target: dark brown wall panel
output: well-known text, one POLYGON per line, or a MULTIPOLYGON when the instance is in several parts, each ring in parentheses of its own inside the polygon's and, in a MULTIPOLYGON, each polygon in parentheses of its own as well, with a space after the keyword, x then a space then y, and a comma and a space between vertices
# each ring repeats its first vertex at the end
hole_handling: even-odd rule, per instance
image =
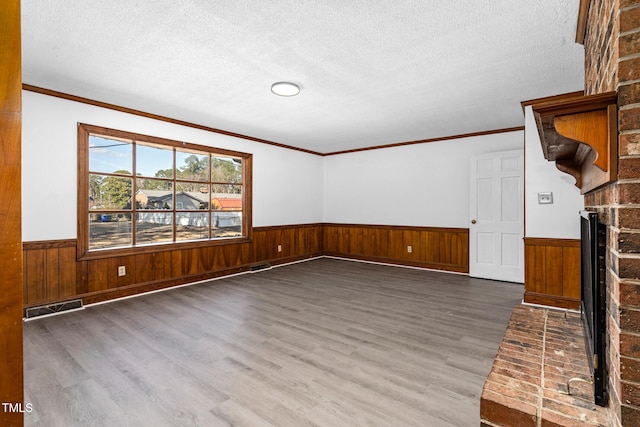
POLYGON ((324 228, 324 242, 323 249, 325 254, 383 262, 460 272, 468 272, 468 252, 469 238, 468 229, 456 228, 416 227, 408 227, 373 225, 326 224, 324 228), (407 246, 412 246, 412 251, 408 252, 407 246))
POLYGON ((575 239, 525 238, 525 302, 575 309, 579 308, 580 294, 580 241, 575 239))

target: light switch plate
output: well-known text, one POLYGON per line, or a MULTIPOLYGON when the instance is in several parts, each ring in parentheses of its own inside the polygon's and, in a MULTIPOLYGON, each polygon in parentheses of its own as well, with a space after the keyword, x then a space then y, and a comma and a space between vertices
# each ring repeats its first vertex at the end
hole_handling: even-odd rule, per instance
POLYGON ((553 204, 553 193, 551 192, 541 192, 539 193, 538 194, 538 203, 541 204, 553 204))

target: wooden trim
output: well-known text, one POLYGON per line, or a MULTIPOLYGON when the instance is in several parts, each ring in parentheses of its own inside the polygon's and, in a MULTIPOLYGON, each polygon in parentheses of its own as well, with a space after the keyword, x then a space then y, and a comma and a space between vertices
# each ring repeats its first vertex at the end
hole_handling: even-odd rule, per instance
MULTIPOLYGON (((77 254, 78 260, 90 260, 184 249, 246 243, 250 241, 252 234, 251 228, 252 220, 252 154, 231 150, 172 140, 164 138, 86 124, 78 123, 78 168, 77 181, 78 190, 77 219, 78 234, 77 245, 77 254), (243 236, 225 239, 209 239, 185 242, 176 242, 164 244, 135 246, 118 249, 112 249, 89 251, 88 239, 89 221, 89 190, 88 186, 89 164, 88 141, 91 134, 105 136, 120 140, 147 143, 211 154, 217 154, 242 158, 243 162, 242 179, 242 193, 243 207, 242 214, 243 236)), ((135 215, 138 210, 131 210, 132 218, 132 232, 135 243, 135 215)), ((177 212, 174 205, 174 209, 166 212, 174 214, 177 212)), ((134 150, 133 165, 136 161, 134 150)), ((173 223, 174 231, 177 224, 173 223)))
POLYGON ((580 248, 580 239, 550 238, 526 237, 524 239, 525 245, 530 246, 546 246, 567 247, 571 247, 580 248))
POLYGON ((577 91, 574 92, 557 95, 545 97, 522 101, 521 104, 524 113, 525 107, 536 104, 544 104, 560 102, 565 100, 574 98, 584 96, 584 91, 577 91))
POLYGON ((117 111, 165 122, 224 135, 274 146, 282 148, 289 149, 315 155, 322 155, 321 153, 272 141, 206 126, 185 121, 171 118, 130 108, 77 96, 31 85, 24 83, 21 88, 28 91, 58 98, 117 111))
POLYGON ((95 134, 103 136, 112 137, 120 140, 155 144, 188 150, 201 151, 229 156, 247 158, 253 155, 250 153, 246 153, 233 150, 192 143, 184 141, 178 141, 160 137, 121 130, 88 124, 82 123, 78 123, 78 127, 82 129, 87 134, 95 134))
POLYGON ((577 310, 580 308, 580 298, 571 298, 560 296, 552 296, 545 294, 540 294, 538 293, 525 291, 523 301, 526 303, 561 308, 577 310))
POLYGON ((574 177, 576 181, 575 185, 580 188, 582 194, 613 181, 617 178, 617 148, 618 150, 616 91, 593 95, 572 97, 552 101, 545 101, 533 104, 532 107, 545 159, 555 162, 558 169, 574 177))
POLYGON ((89 130, 78 122, 77 129, 77 189, 78 193, 77 202, 77 216, 76 220, 77 224, 77 256, 79 261, 84 256, 89 253, 89 220, 88 216, 89 196, 89 184, 88 180, 89 168, 89 153, 88 149, 89 143, 89 130))
POLYGON ((322 223, 323 226, 328 227, 356 228, 367 229, 381 229, 407 231, 423 231, 440 232, 463 233, 468 233, 469 228, 445 227, 415 226, 397 225, 371 224, 336 223, 335 223, 322 223))
POLYGON ((366 151, 399 147, 403 146, 420 144, 466 138, 480 136, 503 133, 506 133, 524 130, 524 126, 519 126, 507 128, 482 131, 456 135, 432 138, 387 144, 340 151, 321 154, 324 156, 328 156, 353 153, 364 151, 366 151))
POLYGON ((467 274, 468 272, 468 264, 455 264, 431 262, 425 262, 402 260, 395 258, 360 255, 356 255, 340 252, 324 252, 323 255, 325 256, 342 258, 365 261, 409 267, 413 267, 444 271, 467 274))
POLYGON ((32 250, 47 249, 76 247, 77 243, 77 239, 64 239, 60 240, 56 240, 34 241, 27 241, 22 243, 22 247, 24 251, 32 250))
POLYGON ((424 139, 394 143, 326 153, 305 149, 259 138, 223 130, 155 114, 78 96, 69 94, 24 83, 22 87, 23 90, 67 100, 139 116, 178 125, 243 139, 283 148, 320 156, 328 156, 388 148, 442 141, 487 135, 520 131, 524 131, 524 126, 520 126, 462 134, 424 139))
POLYGON ((301 229, 308 228, 321 227, 325 225, 322 223, 304 223, 300 224, 281 225, 273 226, 257 226, 253 227, 253 230, 259 232, 267 232, 281 230, 285 228, 290 228, 301 229))
MULTIPOLYGON (((0 64, 0 139, 2 147, 2 155, 0 159, 0 254, 0 352, 0 402, 18 405, 20 409, 24 409, 23 350, 22 308, 23 298, 23 287, 18 285, 23 282, 21 220, 21 143, 22 121, 20 0, 5 0, 0 8, 0 50, 2 57, 0 64)), ((24 426, 23 412, 10 412, 2 407, 0 411, 0 423, 4 426, 24 426)))
POLYGON ((588 16, 591 0, 580 0, 576 29, 576 33, 575 42, 584 45, 587 27, 588 16))
MULTIPOLYGON (((246 244, 252 241, 247 237, 239 237, 237 238, 211 240, 190 241, 132 247, 127 248, 99 250, 88 252, 78 256, 78 261, 86 261, 129 256, 149 254, 179 250, 193 249, 213 247, 229 245, 235 245, 246 244)), ((78 247, 81 246, 78 239, 78 247)))
POLYGON ((545 99, 531 104, 535 112, 542 115, 549 116, 564 115, 589 112, 598 110, 605 109, 612 104, 616 104, 617 96, 617 92, 608 92, 590 95, 585 95, 581 92, 573 92, 545 99))

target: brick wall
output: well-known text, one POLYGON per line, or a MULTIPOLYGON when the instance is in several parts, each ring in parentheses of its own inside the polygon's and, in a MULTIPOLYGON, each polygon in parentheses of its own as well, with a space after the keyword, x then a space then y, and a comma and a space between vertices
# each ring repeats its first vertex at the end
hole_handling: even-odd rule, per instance
POLYGON ((610 410, 616 425, 633 426, 640 425, 640 0, 591 0, 585 38, 585 94, 595 94, 614 90, 618 92, 618 128, 619 136, 618 181, 585 195, 585 207, 601 212, 603 220, 608 226, 607 284, 608 288, 607 304, 608 316, 609 374, 610 410))
POLYGON ((618 53, 617 36, 619 29, 618 20, 615 18, 618 12, 618 0, 592 0, 589 10, 585 40, 585 91, 587 95, 607 92, 616 90, 618 53))

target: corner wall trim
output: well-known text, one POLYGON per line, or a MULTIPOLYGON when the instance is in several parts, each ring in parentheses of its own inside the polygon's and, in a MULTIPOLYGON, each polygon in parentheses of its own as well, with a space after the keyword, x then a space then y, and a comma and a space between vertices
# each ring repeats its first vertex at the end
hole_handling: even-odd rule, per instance
POLYGON ((463 134, 401 142, 380 145, 326 153, 319 152, 246 135, 207 126, 146 112, 131 108, 95 100, 83 97, 23 83, 22 88, 23 90, 58 98, 130 114, 178 125, 243 139, 274 146, 319 156, 329 156, 396 147, 442 141, 509 132, 520 131, 524 130, 524 126, 520 126, 500 129, 481 131, 463 134))
POLYGON ((206 131, 261 143, 302 152, 315 155, 322 155, 321 153, 272 141, 207 126, 142 111, 135 109, 117 105, 82 97, 35 86, 24 83, 22 85, 23 90, 72 101, 126 113, 178 125, 206 131))
POLYGON ((458 139, 502 133, 506 133, 520 131, 524 131, 524 126, 517 126, 514 127, 483 131, 447 136, 409 141, 373 146, 333 152, 322 154, 324 156, 329 156, 353 153, 364 151, 376 150, 380 149, 400 147, 410 145, 422 144, 449 140, 458 139))

